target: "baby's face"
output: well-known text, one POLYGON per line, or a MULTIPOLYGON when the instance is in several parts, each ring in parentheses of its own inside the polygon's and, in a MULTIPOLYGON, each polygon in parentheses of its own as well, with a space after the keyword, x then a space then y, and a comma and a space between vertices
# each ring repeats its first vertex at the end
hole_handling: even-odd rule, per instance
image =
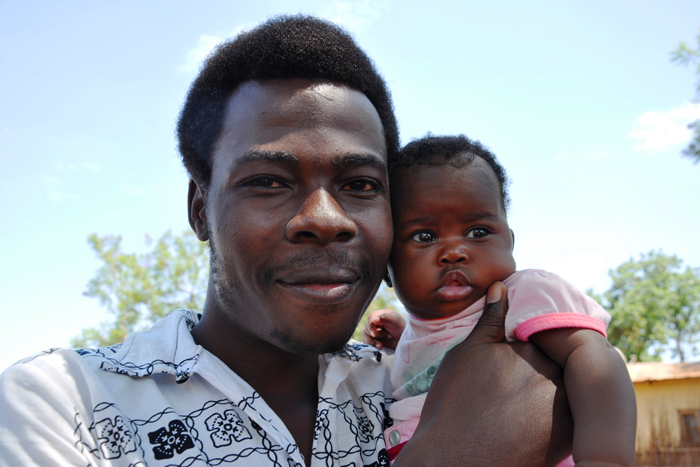
POLYGON ((455 315, 481 298, 493 282, 503 280, 516 270, 513 255, 513 235, 508 225, 505 210, 502 205, 498 180, 488 164, 479 157, 465 167, 457 168, 450 164, 432 166, 420 165, 397 176, 391 187, 394 228, 394 238, 389 267, 390 276, 398 298, 412 315, 425 320, 455 315))

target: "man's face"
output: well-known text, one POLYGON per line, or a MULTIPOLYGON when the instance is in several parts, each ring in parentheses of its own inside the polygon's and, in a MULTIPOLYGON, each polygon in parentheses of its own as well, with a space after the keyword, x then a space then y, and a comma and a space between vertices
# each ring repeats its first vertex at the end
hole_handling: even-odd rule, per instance
POLYGON ((347 340, 378 286, 386 267, 392 238, 385 144, 381 122, 375 109, 364 94, 339 85, 298 80, 247 82, 230 97, 221 135, 213 151, 211 184, 206 196, 206 230, 198 236, 211 239, 213 258, 211 267, 216 291, 208 296, 206 311, 219 314, 236 335, 261 345, 270 345, 294 353, 321 353, 340 348, 347 340))

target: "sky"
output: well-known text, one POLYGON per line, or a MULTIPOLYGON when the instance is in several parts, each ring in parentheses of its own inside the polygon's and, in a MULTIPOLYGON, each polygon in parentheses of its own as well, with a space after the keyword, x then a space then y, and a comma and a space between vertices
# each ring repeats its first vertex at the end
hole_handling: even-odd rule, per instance
POLYGON ((91 234, 121 234, 126 252, 145 251, 144 238, 190 229, 186 217, 187 175, 177 155, 174 131, 179 108, 204 56, 220 41, 278 14, 305 13, 327 18, 345 27, 375 62, 391 89, 403 144, 426 134, 464 134, 489 146, 512 178, 509 222, 516 235, 515 256, 519 268, 543 268, 561 275, 582 289, 605 290, 610 284, 608 270, 651 250, 677 255, 692 267, 700 267, 700 208, 700 166, 679 154, 691 136, 685 125, 700 116, 700 106, 691 102, 695 87, 694 69, 670 63, 670 53, 682 40, 694 46, 700 23, 700 2, 689 0, 650 1, 636 0, 569 2, 550 0, 476 2, 394 0, 240 1, 0 0, 0 196, 8 202, 0 221, 0 370, 24 357, 50 347, 64 346, 84 328, 96 326, 110 318, 96 300, 82 294, 100 264, 85 240, 91 234))

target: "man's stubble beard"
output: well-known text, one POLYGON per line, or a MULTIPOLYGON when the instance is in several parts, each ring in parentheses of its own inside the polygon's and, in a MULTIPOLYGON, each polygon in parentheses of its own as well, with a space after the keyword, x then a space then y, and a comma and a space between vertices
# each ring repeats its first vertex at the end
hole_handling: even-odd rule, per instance
MULTIPOLYGON (((289 329, 283 329, 273 326, 269 334, 269 342, 290 353, 300 355, 317 355, 337 352, 343 349, 354 333, 355 328, 350 328, 338 338, 328 343, 309 342, 299 336, 295 336, 289 329)), ((217 248, 207 224, 210 253, 210 273, 213 279, 215 293, 218 301, 230 310, 236 310, 237 306, 234 278, 229 277, 227 270, 217 253, 217 248)), ((272 268, 263 268, 259 278, 261 282, 271 289, 273 272, 272 268)), ((370 265, 362 263, 361 268, 361 274, 368 280, 374 276, 370 265)), ((366 309, 368 302, 357 316, 357 322, 366 309)), ((231 314, 227 314, 227 319, 233 320, 235 319, 231 314)), ((238 325, 234 321, 232 325, 238 325)), ((332 309, 327 312, 332 313, 332 309)))

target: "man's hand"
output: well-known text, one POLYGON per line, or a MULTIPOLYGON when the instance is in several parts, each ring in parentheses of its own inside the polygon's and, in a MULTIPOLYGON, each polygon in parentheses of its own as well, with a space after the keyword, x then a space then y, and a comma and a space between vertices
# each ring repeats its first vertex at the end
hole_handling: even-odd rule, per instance
POLYGON ((393 310, 385 309, 387 310, 378 310, 371 313, 367 319, 365 329, 364 328, 361 342, 372 345, 381 350, 384 347, 392 349, 396 349, 397 344, 406 326, 406 320, 401 314, 393 310))
POLYGON ((395 461, 394 467, 417 466, 461 466, 516 467, 555 466, 571 453, 573 425, 564 388, 561 368, 547 358, 532 344, 521 342, 506 343, 504 337, 504 324, 507 307, 507 288, 498 281, 489 288, 484 312, 476 327, 465 341, 447 353, 436 374, 428 394, 419 425, 413 437, 404 447, 395 461))

